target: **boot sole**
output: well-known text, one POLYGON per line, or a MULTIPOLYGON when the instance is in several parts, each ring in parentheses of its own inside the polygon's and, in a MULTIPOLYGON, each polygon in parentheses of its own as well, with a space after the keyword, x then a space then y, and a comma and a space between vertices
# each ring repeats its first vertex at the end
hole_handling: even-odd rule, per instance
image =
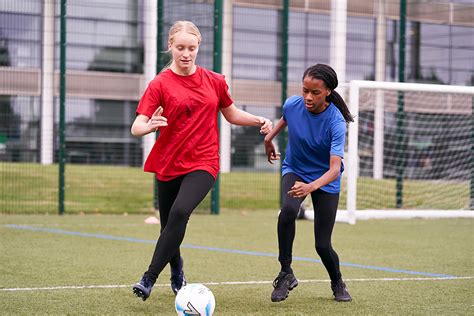
POLYGON ((136 296, 140 298, 144 301, 150 296, 145 295, 147 294, 139 288, 135 287, 133 287, 133 292, 135 295, 136 296))

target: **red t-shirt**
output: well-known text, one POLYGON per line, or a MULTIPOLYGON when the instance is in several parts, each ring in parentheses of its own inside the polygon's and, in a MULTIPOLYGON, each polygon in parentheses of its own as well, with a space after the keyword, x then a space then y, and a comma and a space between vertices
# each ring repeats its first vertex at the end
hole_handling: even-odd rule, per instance
POLYGON ((159 128, 159 136, 146 160, 144 167, 145 171, 155 173, 158 180, 167 181, 196 170, 204 170, 216 177, 219 170, 219 152, 218 115, 220 108, 224 108, 233 104, 224 76, 198 66, 194 74, 187 76, 180 76, 169 69, 157 75, 149 84, 137 107, 136 113, 151 117, 160 105, 163 109, 163 116, 167 118, 168 126, 159 128))

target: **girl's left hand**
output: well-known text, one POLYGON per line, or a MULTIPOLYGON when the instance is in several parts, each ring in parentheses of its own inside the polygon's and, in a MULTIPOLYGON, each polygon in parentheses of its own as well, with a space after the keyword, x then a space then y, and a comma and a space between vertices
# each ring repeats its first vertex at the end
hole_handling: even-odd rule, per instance
POLYGON ((272 129, 272 123, 270 120, 263 117, 259 117, 259 121, 261 125, 260 133, 265 135, 269 133, 272 129))
POLYGON ((305 197, 312 192, 312 190, 311 185, 299 181, 295 181, 295 183, 292 187, 288 193, 291 197, 297 198, 301 198, 305 197))

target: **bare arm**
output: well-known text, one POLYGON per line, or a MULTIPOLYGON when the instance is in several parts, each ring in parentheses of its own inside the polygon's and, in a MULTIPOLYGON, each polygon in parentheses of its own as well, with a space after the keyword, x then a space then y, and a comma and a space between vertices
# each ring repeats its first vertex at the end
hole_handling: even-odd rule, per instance
POLYGON ((287 125, 283 118, 280 118, 280 119, 270 133, 268 133, 265 137, 265 142, 271 142, 275 136, 277 136, 281 130, 285 128, 287 125))
POLYGON ((135 119, 132 125, 131 130, 131 134, 134 136, 143 136, 152 132, 156 132, 159 127, 163 126, 167 126, 167 119, 160 115, 164 112, 162 107, 158 107, 156 111, 153 114, 151 118, 143 114, 139 114, 135 119))
POLYGON ((271 130, 265 137, 264 142, 265 150, 267 157, 268 162, 272 164, 274 160, 278 160, 280 157, 280 153, 277 153, 274 146, 272 141, 274 137, 278 135, 280 131, 286 127, 287 125, 283 118, 280 118, 274 129, 271 130))
POLYGON ((272 129, 272 122, 265 118, 260 116, 256 116, 245 111, 240 110, 233 104, 228 107, 221 109, 222 114, 229 123, 237 125, 246 126, 261 126, 260 132, 263 134, 269 133, 272 129))
POLYGON ((342 159, 341 157, 334 155, 330 155, 330 167, 328 171, 324 173, 321 177, 312 182, 307 184, 302 182, 296 181, 292 188, 288 193, 291 197, 299 198, 304 197, 314 191, 328 184, 337 179, 340 174, 342 159))

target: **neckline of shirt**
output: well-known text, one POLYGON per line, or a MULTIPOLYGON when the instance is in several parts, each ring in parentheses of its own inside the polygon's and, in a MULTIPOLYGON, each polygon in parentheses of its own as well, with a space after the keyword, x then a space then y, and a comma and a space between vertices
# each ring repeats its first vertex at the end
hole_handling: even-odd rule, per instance
POLYGON ((324 115, 322 114, 326 113, 333 103, 331 102, 329 102, 328 106, 322 111, 318 113, 315 113, 310 111, 305 108, 306 111, 311 115, 316 117, 319 116, 324 115))
POLYGON ((176 73, 170 69, 168 69, 175 78, 179 78, 177 79, 182 82, 184 86, 191 88, 200 87, 202 84, 202 71, 201 67, 197 66, 196 65, 196 69, 194 73, 189 75, 181 75, 176 73))

